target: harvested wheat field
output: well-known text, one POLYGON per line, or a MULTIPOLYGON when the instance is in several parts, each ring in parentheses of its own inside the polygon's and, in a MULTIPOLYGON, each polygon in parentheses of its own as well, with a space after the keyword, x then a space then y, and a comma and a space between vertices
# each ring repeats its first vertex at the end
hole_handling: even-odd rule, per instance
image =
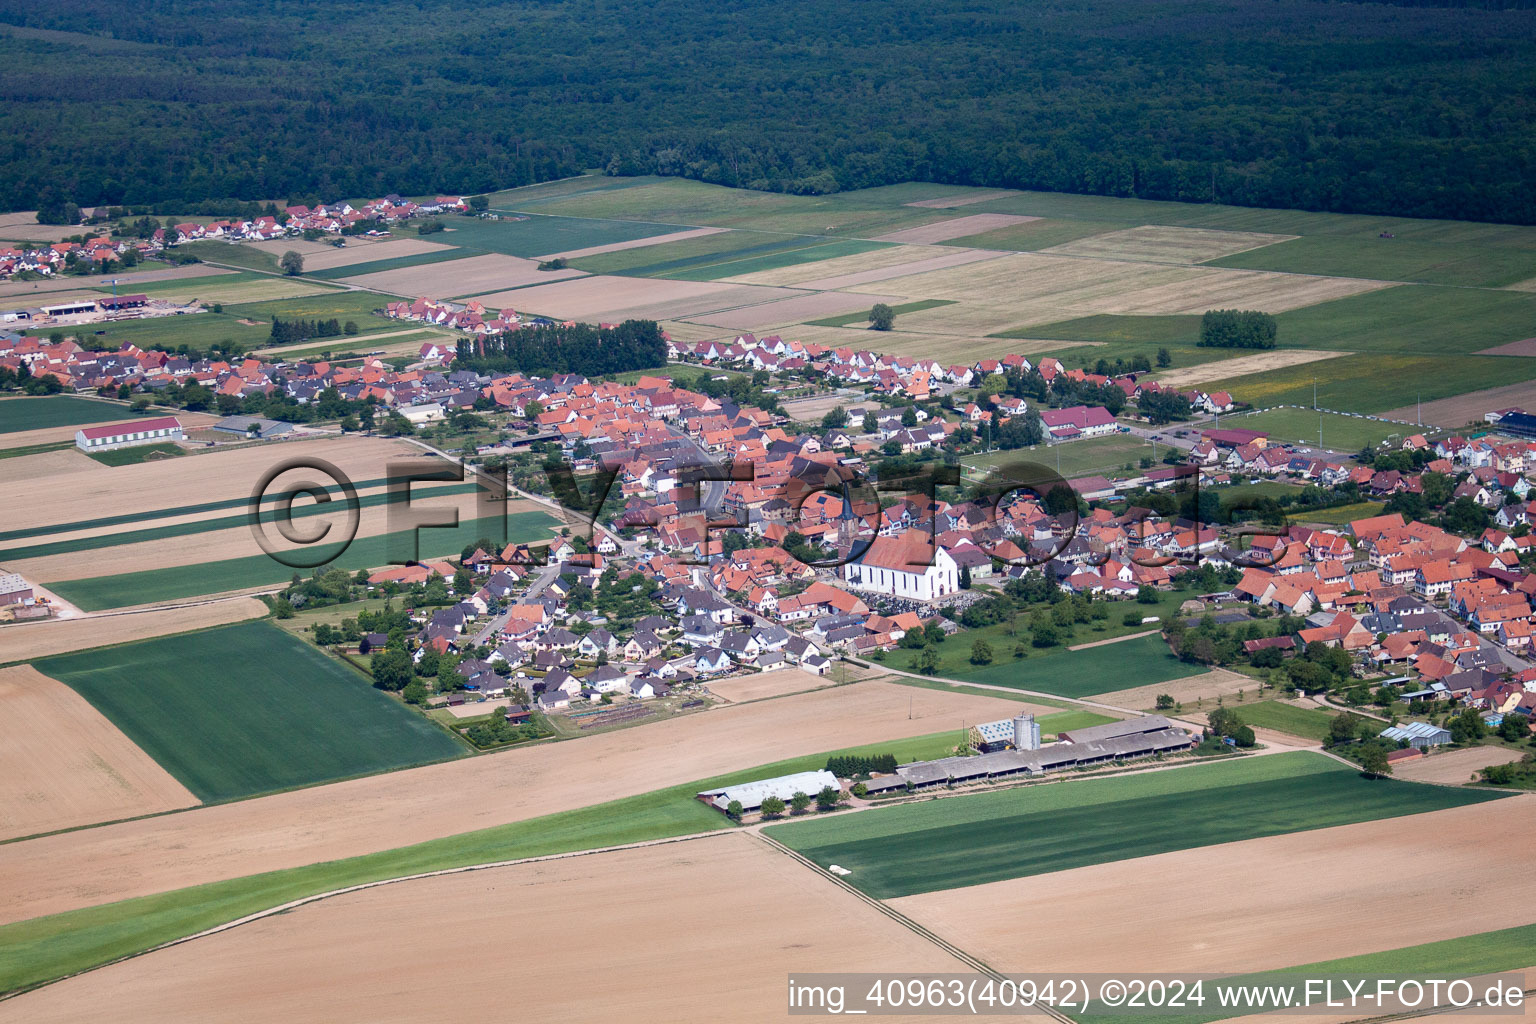
POLYGON ((680 241, 724 232, 730 229, 719 227, 701 227, 606 244, 548 254, 537 258, 541 260, 551 260, 559 258, 573 259, 680 241))
MULTIPOLYGON (((47 526, 110 516, 128 515, 225 499, 248 497, 264 472, 294 457, 314 457, 330 462, 357 481, 383 478, 390 459, 425 456, 421 449, 399 440, 373 437, 328 437, 289 441, 200 454, 179 459, 108 468, 94 474, 66 473, 30 492, 24 505, 9 512, 8 530, 47 526)), ((305 471, 313 479, 318 471, 305 471)))
POLYGON ((1481 355, 1499 355, 1529 357, 1536 356, 1536 338, 1528 338, 1482 350, 1474 354, 1481 355))
POLYGON ((107 276, 88 277, 62 276, 58 278, 32 282, 18 281, 0 282, 0 298, 33 294, 48 295, 39 302, 59 301, 55 293, 77 292, 83 289, 110 293, 113 279, 117 281, 120 290, 135 284, 158 281, 231 275, 233 271, 204 264, 189 264, 181 266, 139 271, 107 276))
POLYGON ((735 330, 757 330, 799 324, 803 321, 868 310, 878 303, 893 303, 901 301, 895 296, 830 291, 798 294, 773 301, 692 317, 693 322, 735 330))
POLYGON ((1184 706, 1183 713, 1187 715, 1202 713, 1204 709, 1196 705, 1204 697, 1213 708, 1217 696, 1254 688, 1258 682, 1252 677, 1216 667, 1206 673, 1156 684, 1103 693, 1084 698, 1131 710, 1154 709, 1158 695, 1168 694, 1184 706))
POLYGON ((1011 190, 995 190, 993 191, 975 191, 949 196, 911 202, 903 205, 912 207, 942 209, 951 209, 1021 194, 1011 190))
POLYGON ((928 265, 937 260, 950 261, 942 265, 972 261, 978 252, 984 257, 995 257, 997 253, 977 250, 918 245, 894 245, 819 261, 755 272, 724 279, 736 283, 805 287, 820 290, 855 286, 870 281, 942 268, 928 265))
MULTIPOLYGON (((978 326, 1010 318, 1018 324, 1045 323, 1099 313, 1164 314, 1202 312, 1208 309, 1234 307, 1278 312, 1390 286, 1374 281, 1067 257, 1033 253, 1013 253, 991 261, 883 281, 880 288, 910 299, 952 299, 978 310, 991 310, 991 316, 972 315, 978 326)), ((955 323, 955 307, 939 307, 905 315, 908 324, 955 323)))
POLYGON ((1299 349, 1276 349, 1253 355, 1218 360, 1186 368, 1160 371, 1155 376, 1159 382, 1171 388, 1182 389, 1207 381, 1264 372, 1352 354, 1348 352, 1299 349))
POLYGON ((12 485, 41 480, 52 480, 72 474, 88 474, 100 471, 104 468, 74 447, 5 459, 4 472, 5 483, 12 485))
POLYGON ((1536 408, 1536 380, 1496 387, 1423 403, 1421 409, 1417 406, 1405 406, 1377 414, 1382 418, 1402 420, 1411 423, 1422 422, 1426 425, 1455 428, 1474 423, 1482 424, 1484 413, 1508 407, 1536 408))
POLYGON ((328 246, 328 251, 317 252, 305 257, 304 270, 309 271, 328 269, 375 261, 429 253, 445 252, 452 247, 416 238, 394 238, 365 245, 350 244, 340 248, 328 246))
POLYGON ((516 997, 516 1020, 557 1022, 610 1020, 636 1024, 702 1020, 781 1021, 786 1013, 786 979, 796 972, 819 970, 957 972, 967 968, 948 953, 761 841, 741 833, 400 882, 349 893, 118 964, 0 1003, 0 1021, 78 1021, 109 1005, 114 1022, 216 1019, 223 1021, 323 1020, 434 1021, 515 961, 519 973, 532 978, 560 978, 582 964, 579 983, 540 984, 537 997, 516 997), (452 949, 489 951, 484 955, 437 957, 428 953, 452 949))
POLYGON ((51 225, 39 224, 36 219, 36 211, 23 211, 0 214, 0 238, 8 240, 34 242, 48 242, 59 241, 80 231, 78 225, 51 225))
POLYGON ((0 628, 0 663, 30 660, 87 649, 232 623, 266 615, 268 610, 265 604, 250 596, 128 612, 119 612, 74 618, 11 623, 0 628))
POLYGON ((894 907, 1002 971, 1207 972, 1259 971, 1386 950, 1527 924, 1536 880, 1528 871, 1488 871, 1489 864, 1519 865, 1536 839, 1536 797, 1523 796, 1403 817, 1231 843, 896 899, 894 907), (1402 890, 1383 879, 1445 878, 1446 884, 1415 887, 1412 939, 1405 939, 1402 890), (1192 879, 1199 879, 1199 892, 1242 894, 1238 913, 1228 901, 1192 898, 1192 879), (1155 928, 1136 927, 1125 911, 1133 900, 1136 920, 1158 922, 1155 928))
POLYGON ((1274 234, 1153 225, 1143 226, 1090 236, 1040 251, 1045 253, 1138 261, 1195 264, 1293 239, 1298 236, 1274 234))
MULTIPOLYGON (((425 296, 435 298, 493 293, 530 284, 545 283, 565 278, 583 276, 579 270, 541 272, 536 261, 500 254, 487 254, 412 267, 407 267, 342 279, 346 283, 409 297, 425 296)), ((486 295, 479 299, 489 306, 499 306, 486 295)))
POLYGON ((707 684, 711 693, 733 703, 738 703, 805 692, 833 685, 837 681, 831 676, 818 676, 796 669, 789 669, 735 678, 712 681, 707 684))
POLYGON ((660 325, 674 341, 689 343, 719 339, 728 336, 729 332, 719 328, 677 320, 665 320, 660 325))
POLYGON ((6 782, 0 789, 0 840, 197 805, 197 799, 73 690, 25 665, 0 670, 0 775, 6 782))
POLYGON ((1441 751, 1395 767, 1392 772, 1395 777, 1411 781, 1456 785, 1472 782, 1476 772, 1484 768, 1519 760, 1522 752, 1499 746, 1478 746, 1461 749, 1441 751))
POLYGON ((867 682, 743 705, 723 707, 628 729, 210 807, 162 818, 116 824, 65 837, 45 837, 9 846, 0 862, 0 891, 6 892, 0 923, 218 880, 378 851, 621 798, 797 756, 961 728, 963 723, 1010 717, 1019 705, 1009 700, 867 682))
POLYGON ((950 239, 964 237, 1038 220, 1038 217, 993 213, 983 213, 953 218, 877 236, 872 240, 926 244, 940 243, 950 239))
POLYGON ((518 294, 518 308, 547 316, 583 320, 619 320, 627 318, 668 319, 694 319, 703 314, 795 296, 803 293, 780 288, 647 278, 631 278, 612 276, 590 276, 522 289, 518 294))

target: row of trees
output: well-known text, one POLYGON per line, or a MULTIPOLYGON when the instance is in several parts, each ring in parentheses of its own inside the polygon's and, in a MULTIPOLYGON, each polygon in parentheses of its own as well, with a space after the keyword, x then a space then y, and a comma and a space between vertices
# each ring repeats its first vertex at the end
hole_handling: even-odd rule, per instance
POLYGON ((344 325, 337 317, 324 320, 286 319, 274 316, 270 330, 270 336, 274 344, 286 344, 306 341, 311 339, 341 336, 354 336, 360 331, 355 321, 347 320, 344 325))
POLYGON ((825 769, 840 778, 853 778, 866 777, 874 773, 893 773, 897 767, 897 760, 894 754, 887 753, 876 755, 834 755, 829 757, 825 769))

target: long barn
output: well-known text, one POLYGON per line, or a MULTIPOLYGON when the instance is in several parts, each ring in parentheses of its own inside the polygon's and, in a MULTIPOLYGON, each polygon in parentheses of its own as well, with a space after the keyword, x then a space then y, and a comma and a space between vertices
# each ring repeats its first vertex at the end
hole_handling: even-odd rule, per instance
POLYGON ((175 417, 154 418, 83 428, 76 431, 75 442, 78 449, 87 453, 168 441, 180 441, 184 439, 183 427, 175 417))

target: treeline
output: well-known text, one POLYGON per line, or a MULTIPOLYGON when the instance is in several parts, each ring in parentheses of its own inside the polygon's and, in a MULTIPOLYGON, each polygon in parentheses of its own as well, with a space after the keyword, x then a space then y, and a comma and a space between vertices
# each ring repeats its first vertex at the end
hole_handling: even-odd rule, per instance
POLYGON ((543 378, 563 373, 591 377, 662 367, 667 363, 667 344, 656 321, 629 320, 608 329, 589 324, 533 326, 507 332, 498 337, 460 340, 455 367, 485 373, 518 372, 543 378))
POLYGON ((0 37, 0 129, 17 144, 0 148, 0 208, 28 209, 48 203, 183 206, 207 196, 357 196, 489 191, 605 167, 610 173, 675 175, 734 186, 818 195, 912 180, 1183 201, 1536 223, 1536 138, 1529 81, 1536 66, 1536 18, 1523 0, 1321 4, 1311 0, 1219 5, 1198 14, 1175 0, 1117 0, 1042 8, 996 0, 949 5, 911 1, 783 0, 714 4, 693 0, 560 0, 512 7, 489 0, 383 0, 366 8, 341 0, 253 8, 226 0, 85 0, 52 6, 0 0, 0 21, 82 34, 81 39, 0 37))
POLYGON ((872 756, 856 755, 834 755, 829 757, 825 769, 840 778, 855 778, 877 773, 891 774, 897 769, 897 758, 892 754, 887 753, 872 756))
POLYGON ((336 318, 325 320, 307 320, 301 319, 287 320, 274 316, 269 335, 275 344, 283 344, 306 341, 310 339, 354 335, 358 332, 357 324, 350 320, 344 325, 336 318))

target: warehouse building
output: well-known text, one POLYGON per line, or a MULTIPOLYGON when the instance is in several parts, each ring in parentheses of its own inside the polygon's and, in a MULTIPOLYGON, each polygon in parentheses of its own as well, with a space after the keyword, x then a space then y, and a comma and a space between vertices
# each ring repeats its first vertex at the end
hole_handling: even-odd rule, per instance
POLYGON ((79 429, 76 433, 76 445, 79 450, 90 453, 140 445, 185 440, 181 423, 174 417, 160 417, 79 429))
POLYGON ((697 796, 722 811, 726 810, 732 801, 738 801, 744 811, 756 811, 769 796, 776 796, 787 804, 797 792, 813 796, 828 786, 840 791, 840 781, 827 769, 794 774, 701 792, 697 796))

